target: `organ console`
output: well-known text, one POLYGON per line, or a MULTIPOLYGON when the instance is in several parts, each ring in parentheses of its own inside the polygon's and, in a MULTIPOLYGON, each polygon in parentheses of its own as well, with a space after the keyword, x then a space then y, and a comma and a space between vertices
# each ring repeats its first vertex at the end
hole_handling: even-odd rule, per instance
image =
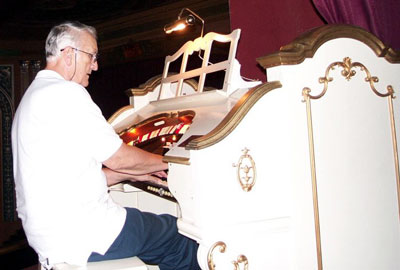
MULTIPOLYGON (((195 114, 194 111, 188 110, 180 111, 157 114, 144 120, 136 124, 128 125, 126 129, 122 130, 119 134, 123 141, 128 145, 135 146, 150 152, 162 155, 166 153, 173 143, 176 143, 190 126, 193 118, 195 114)), ((150 193, 160 196, 172 201, 176 201, 172 194, 168 190, 167 188, 144 182, 131 183, 132 185, 150 193)))
MULTIPOLYGON (((276 53, 256 59, 266 70, 269 82, 245 81, 240 75, 240 65, 235 58, 240 29, 228 35, 212 33, 187 43, 173 55, 166 57, 164 71, 161 77, 153 78, 139 89, 129 89, 131 105, 122 108, 108 120, 126 144, 164 155, 164 160, 169 163, 168 188, 155 186, 148 183, 131 184, 156 195, 144 200, 157 212, 167 204, 172 205, 169 209, 178 217, 179 232, 199 242, 198 260, 202 269, 400 269, 400 195, 399 156, 397 142, 399 132, 400 103, 394 97, 400 87, 400 55, 364 29, 346 25, 327 25, 306 33, 276 53), (213 64, 209 63, 211 47, 216 42, 230 43, 229 59, 213 64), (223 88, 205 90, 204 83, 208 74, 219 71, 225 71, 223 88), (188 57, 199 50, 204 54, 201 68, 187 70, 188 57), (170 63, 182 58, 180 73, 174 75, 169 72, 170 63)), ((112 192, 118 201, 118 190, 138 192, 125 182, 113 188, 112 192)), ((143 206, 135 197, 137 207, 143 206)))

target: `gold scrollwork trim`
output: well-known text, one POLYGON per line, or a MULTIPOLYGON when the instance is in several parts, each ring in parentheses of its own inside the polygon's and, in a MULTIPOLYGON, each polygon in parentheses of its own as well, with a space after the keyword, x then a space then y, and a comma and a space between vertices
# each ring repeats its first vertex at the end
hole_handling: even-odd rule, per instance
MULTIPOLYGON (((319 95, 310 95, 311 89, 307 87, 303 88, 302 94, 304 101, 308 103, 310 102, 309 99, 318 99, 325 95, 327 91, 328 87, 328 83, 334 79, 329 76, 330 71, 335 69, 337 66, 342 68, 341 75, 345 77, 349 81, 352 77, 356 75, 356 71, 353 69, 358 68, 366 73, 365 81, 369 83, 371 89, 377 96, 382 97, 388 97, 388 103, 389 115, 391 123, 391 133, 394 157, 395 169, 397 192, 399 215, 400 220, 400 174, 398 154, 397 136, 395 127, 395 123, 393 105, 393 99, 396 98, 394 89, 391 85, 387 85, 387 92, 383 93, 379 92, 375 87, 374 83, 379 82, 379 78, 375 76, 372 76, 368 69, 362 64, 358 62, 353 62, 349 57, 345 57, 342 62, 334 62, 328 66, 325 72, 325 77, 319 78, 319 82, 324 84, 324 87, 322 91, 319 95)), ((307 116, 311 118, 311 107, 310 109, 309 116, 307 116)), ((312 105, 308 104, 307 107, 312 105)))
POLYGON ((351 58, 345 57, 342 62, 335 62, 330 64, 326 69, 325 73, 325 77, 320 77, 319 80, 320 83, 324 84, 324 87, 322 91, 319 95, 311 95, 309 90, 303 90, 303 94, 309 95, 310 99, 318 99, 325 95, 327 91, 329 82, 333 81, 333 78, 329 76, 330 71, 334 70, 337 66, 338 67, 342 68, 341 74, 345 79, 349 81, 352 77, 356 75, 356 71, 355 68, 358 68, 366 73, 365 81, 369 83, 371 90, 377 95, 381 97, 394 96, 394 91, 391 85, 387 86, 387 93, 380 93, 375 87, 375 83, 379 82, 379 78, 375 76, 372 76, 368 69, 361 63, 357 62, 352 62, 351 58))
POLYGON ((216 267, 214 262, 213 257, 214 250, 218 247, 219 247, 219 251, 220 253, 224 253, 226 249, 226 245, 224 242, 220 241, 214 243, 211 247, 208 253, 207 260, 209 270, 215 270, 216 267))
POLYGON ((400 218, 400 174, 398 152, 393 105, 394 93, 393 87, 390 85, 387 86, 387 93, 380 93, 375 87, 374 83, 379 82, 379 78, 371 75, 368 69, 362 64, 358 62, 353 63, 349 57, 345 57, 343 62, 335 62, 329 65, 325 73, 325 77, 319 78, 319 82, 324 84, 324 88, 319 95, 310 95, 311 89, 307 87, 303 88, 302 94, 303 96, 303 100, 306 104, 309 141, 310 160, 313 196, 314 214, 317 252, 318 269, 322 270, 322 257, 321 240, 320 227, 318 202, 317 185, 315 159, 314 144, 311 105, 311 99, 318 99, 324 96, 328 88, 328 83, 334 79, 329 76, 329 72, 337 66, 342 68, 341 74, 349 81, 356 73, 355 69, 356 67, 365 72, 367 76, 366 76, 365 81, 369 83, 370 87, 375 94, 380 97, 388 97, 388 103, 389 113, 391 124, 391 133, 395 167, 395 171, 397 188, 397 201, 399 212, 399 220, 400 218))
MULTIPOLYGON (((207 257, 207 261, 209 270, 215 270, 216 266, 214 262, 213 254, 215 250, 215 249, 219 248, 219 252, 221 253, 225 253, 226 249, 226 244, 222 241, 218 241, 212 245, 208 253, 207 257)), ((240 270, 240 265, 243 264, 244 268, 244 270, 248 270, 248 260, 246 256, 244 255, 239 255, 236 261, 232 261, 233 265, 234 263, 235 270, 240 270)))
POLYGON ((256 166, 254 161, 251 155, 248 154, 249 150, 250 149, 244 148, 242 151, 243 153, 239 160, 237 164, 233 164, 233 167, 237 167, 237 177, 240 184, 242 188, 245 192, 249 192, 255 184, 256 180, 256 166))

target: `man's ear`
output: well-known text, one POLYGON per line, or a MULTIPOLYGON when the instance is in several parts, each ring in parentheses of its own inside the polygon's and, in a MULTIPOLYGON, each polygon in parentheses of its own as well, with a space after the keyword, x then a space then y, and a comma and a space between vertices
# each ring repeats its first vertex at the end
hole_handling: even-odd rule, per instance
POLYGON ((62 57, 67 66, 69 66, 73 65, 73 61, 75 61, 75 53, 73 49, 69 47, 67 48, 65 48, 62 52, 62 57))

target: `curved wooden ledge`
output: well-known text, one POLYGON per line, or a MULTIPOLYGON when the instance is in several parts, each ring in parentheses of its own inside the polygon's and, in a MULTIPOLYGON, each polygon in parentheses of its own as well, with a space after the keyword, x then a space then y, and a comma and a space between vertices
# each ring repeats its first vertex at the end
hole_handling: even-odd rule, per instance
MULTIPOLYGON (((125 91, 125 94, 129 97, 136 95, 134 96, 143 96, 149 93, 149 92, 153 92, 156 87, 161 84, 162 76, 163 75, 158 75, 153 77, 148 80, 143 84, 142 84, 137 88, 130 88, 125 91)), ((198 87, 198 85, 197 81, 193 79, 188 79, 190 80, 185 80, 185 83, 189 84, 191 87, 197 91, 198 87)))
POLYGON ((237 126, 248 112, 259 99, 267 93, 274 89, 282 87, 281 83, 279 81, 275 81, 262 84, 251 89, 242 97, 225 117, 212 131, 207 134, 203 136, 193 138, 189 138, 187 143, 183 142, 185 149, 190 150, 199 150, 213 145, 217 143, 223 139, 231 133, 237 126))
POLYGON ((120 115, 129 110, 132 110, 133 108, 133 106, 131 105, 127 105, 119 109, 115 112, 114 112, 112 116, 107 119, 108 123, 112 124, 120 115))
POLYGON ((379 39, 376 36, 360 27, 350 25, 338 24, 329 24, 313 29, 305 33, 289 44, 281 47, 279 51, 275 53, 258 58, 257 61, 263 68, 267 68, 282 65, 292 65, 301 63, 307 58, 312 58, 321 45, 330 40, 338 38, 350 38, 355 39, 364 43, 372 49, 378 57, 384 57, 389 63, 400 63, 400 53, 387 46, 379 39))

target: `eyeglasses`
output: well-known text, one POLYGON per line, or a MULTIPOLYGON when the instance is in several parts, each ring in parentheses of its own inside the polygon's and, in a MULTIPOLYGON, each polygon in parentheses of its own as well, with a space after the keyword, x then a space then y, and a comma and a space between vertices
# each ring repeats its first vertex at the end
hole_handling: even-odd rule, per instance
MULTIPOLYGON (((91 57, 91 61, 93 64, 97 62, 99 58, 99 54, 97 53, 95 53, 95 54, 84 51, 73 47, 70 47, 76 51, 78 51, 86 54, 90 56, 91 57)), ((63 51, 67 48, 64 48, 59 51, 63 51)))

